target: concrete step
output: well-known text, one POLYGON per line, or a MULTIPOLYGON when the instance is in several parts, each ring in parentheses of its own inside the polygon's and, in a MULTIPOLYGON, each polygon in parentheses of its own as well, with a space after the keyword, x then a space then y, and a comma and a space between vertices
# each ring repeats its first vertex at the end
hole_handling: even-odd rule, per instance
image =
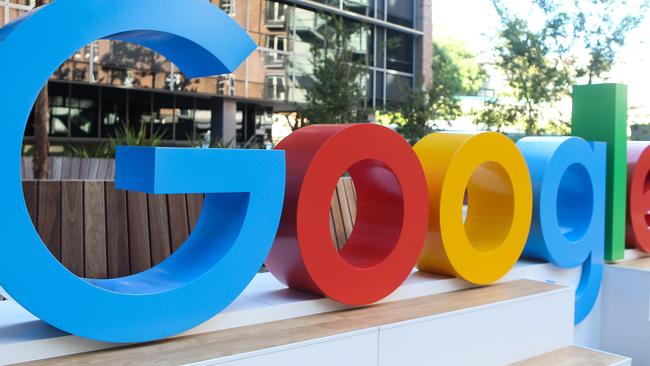
POLYGON ((511 366, 601 366, 628 366, 632 364, 631 358, 629 358, 587 348, 575 346, 570 346, 526 360, 512 364, 511 366))

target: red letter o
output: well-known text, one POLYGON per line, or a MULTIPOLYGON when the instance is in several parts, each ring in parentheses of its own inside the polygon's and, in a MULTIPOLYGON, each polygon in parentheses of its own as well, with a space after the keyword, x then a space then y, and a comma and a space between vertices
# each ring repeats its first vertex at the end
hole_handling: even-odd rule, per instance
POLYGON ((274 276, 289 287, 319 294, 349 305, 367 305, 386 297, 402 284, 414 267, 422 250, 428 223, 428 195, 425 177, 418 159, 411 147, 400 135, 385 127, 371 124, 352 125, 316 125, 301 129, 285 139, 276 147, 286 151, 287 167, 287 185, 282 218, 276 239, 266 263, 267 267, 274 276), (329 216, 332 194, 340 178, 346 171, 350 173, 355 185, 358 204, 356 224, 348 243, 339 253, 331 241, 329 216))

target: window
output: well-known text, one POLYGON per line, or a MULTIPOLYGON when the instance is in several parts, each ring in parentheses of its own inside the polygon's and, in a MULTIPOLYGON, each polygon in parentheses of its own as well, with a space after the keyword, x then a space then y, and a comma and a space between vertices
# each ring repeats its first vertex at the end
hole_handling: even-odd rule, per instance
POLYGON ((346 29, 351 34, 349 39, 351 51, 354 53, 354 57, 364 65, 372 66, 374 64, 373 41, 373 32, 374 28, 369 27, 361 22, 344 20, 346 29))
POLYGON ((49 100, 50 112, 50 116, 49 135, 55 137, 68 137, 70 116, 69 99, 69 88, 67 84, 53 83, 49 83, 48 91, 50 96, 49 100))
POLYGON ((233 74, 229 74, 218 77, 217 86, 217 93, 220 95, 230 96, 234 96, 235 90, 235 82, 233 74))
POLYGON ((154 107, 153 130, 153 134, 160 136, 164 140, 173 140, 173 128, 175 121, 175 115, 174 96, 166 93, 154 93, 154 107))
POLYGON ((120 89, 114 88, 103 88, 101 92, 102 99, 101 122, 101 136, 105 138, 116 136, 117 129, 126 125, 126 93, 120 89))
POLYGON ((245 141, 245 126, 244 122, 245 116, 245 111, 244 107, 243 107, 238 104, 237 109, 235 121, 236 123, 236 138, 237 142, 240 142, 245 141))
POLYGON ((376 67, 381 68, 386 68, 385 61, 385 54, 387 49, 386 30, 380 27, 376 27, 376 45, 377 49, 376 54, 376 67))
POLYGON ((277 35, 268 35, 266 38, 266 48, 270 50, 264 51, 264 62, 266 67, 273 68, 280 68, 284 66, 285 54, 282 52, 286 51, 287 40, 285 36, 277 35), (274 52, 279 51, 281 52, 274 52))
POLYGON ((379 71, 376 72, 375 83, 375 97, 376 103, 379 107, 380 106, 384 105, 384 73, 379 71))
POLYGON ((288 33, 292 35, 292 47, 294 47, 293 51, 309 57, 310 49, 312 46, 323 47, 323 36, 320 32, 326 29, 326 21, 324 14, 309 10, 300 8, 295 8, 293 12, 293 16, 288 33))
POLYGON ((361 14, 367 16, 374 17, 374 12, 373 8, 375 0, 343 0, 342 5, 344 10, 348 10, 358 14, 361 14))
POLYGON ((269 99, 282 100, 286 100, 286 89, 285 80, 284 76, 278 75, 270 75, 266 77, 265 92, 265 98, 269 99))
POLYGON ((266 41, 266 48, 281 51, 286 51, 286 37, 281 35, 268 35, 266 41))
POLYGON ((386 14, 385 10, 386 6, 386 0, 376 0, 377 2, 377 18, 381 20, 386 20, 386 14))
POLYGON ((393 70, 405 73, 413 73, 413 36, 396 31, 388 30, 387 33, 387 60, 386 58, 387 65, 387 69, 393 70))
POLYGON ((202 98, 196 97, 196 104, 195 119, 196 139, 198 140, 202 140, 205 142, 209 142, 211 137, 212 111, 212 100, 209 98, 202 98))
POLYGON ((194 98, 185 96, 176 96, 176 117, 175 140, 180 141, 189 141, 194 140, 194 98))
POLYGON ((71 85, 71 97, 69 101, 71 137, 78 137, 95 138, 99 137, 98 109, 99 101, 99 89, 97 86, 81 85, 71 85))
POLYGON ((412 90, 412 84, 413 80, 411 76, 396 75, 398 74, 386 73, 386 103, 393 102, 400 102, 404 101, 405 91, 408 90, 412 90))
POLYGON ((386 0, 388 9, 387 20, 390 22, 402 25, 409 27, 412 27, 414 18, 413 14, 414 6, 414 0, 386 0))
POLYGON ((273 1, 266 1, 265 21, 265 25, 270 28, 281 28, 285 26, 287 9, 287 5, 283 4, 273 1))
MULTIPOLYGON (((142 127, 147 131, 147 135, 151 131, 152 115, 152 92, 147 91, 128 90, 129 112, 129 118, 128 122, 131 129, 137 133, 142 127)), ((125 91, 121 92, 125 94, 125 91)))

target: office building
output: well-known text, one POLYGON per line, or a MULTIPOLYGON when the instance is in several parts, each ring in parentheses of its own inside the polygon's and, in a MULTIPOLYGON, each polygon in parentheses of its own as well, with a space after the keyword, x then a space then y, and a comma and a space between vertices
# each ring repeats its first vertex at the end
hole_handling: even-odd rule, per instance
MULTIPOLYGON (((323 37, 320 33, 328 16, 342 17, 354 32, 350 37, 355 52, 366 68, 367 107, 378 108, 398 100, 404 88, 412 88, 431 80, 431 0, 308 0, 278 1, 254 0, 211 0, 246 29, 259 47, 233 74, 190 80, 161 56, 149 50, 127 43, 101 40, 88 45, 70 57, 53 75, 49 83, 50 121, 50 136, 52 145, 95 144, 106 140, 115 135, 117 129, 127 125, 134 129, 145 128, 150 135, 159 135, 169 145, 183 145, 200 143, 209 137, 238 146, 260 146, 272 141, 271 126, 277 113, 291 113, 305 100, 305 88, 313 82, 310 49, 320 45, 323 37)), ((5 24, 34 6, 34 0, 0 0, 0 24, 5 24)), ((26 142, 30 141, 34 128, 26 128, 26 142)))

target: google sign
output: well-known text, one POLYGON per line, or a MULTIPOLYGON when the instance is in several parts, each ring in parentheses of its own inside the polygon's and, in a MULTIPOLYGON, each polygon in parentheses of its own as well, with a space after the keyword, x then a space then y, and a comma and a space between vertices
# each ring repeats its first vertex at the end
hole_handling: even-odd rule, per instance
MULTIPOLYGON (((366 305, 382 300, 402 284, 416 265, 419 270, 456 276, 478 285, 490 284, 505 276, 521 256, 547 261, 563 268, 583 267, 576 298, 576 323, 588 316, 600 289, 604 259, 615 260, 624 248, 626 175, 625 135, 620 133, 621 110, 602 125, 586 117, 621 89, 617 86, 590 87, 602 96, 586 96, 592 103, 574 111, 574 130, 580 137, 529 137, 515 143, 500 134, 430 134, 413 147, 392 130, 373 124, 312 126, 295 132, 272 151, 121 147, 117 152, 117 186, 155 194, 202 193, 206 195, 202 217, 184 245, 164 262, 151 269, 129 277, 104 280, 78 278, 52 256, 33 227, 23 199, 20 172, 20 156, 24 124, 43 83, 72 52, 99 38, 133 42, 161 52, 192 78, 232 72, 257 46, 231 18, 205 0, 58 0, 0 29, 0 70, 11 70, 0 85, 0 114, 4 129, 0 137, 0 193, 5 214, 0 222, 0 283, 19 304, 47 323, 72 334, 109 342, 140 342, 168 337, 196 326, 220 312, 240 294, 264 263, 276 278, 290 287, 319 294, 349 305, 366 305), (331 242, 329 222, 330 198, 339 178, 347 172, 353 177, 358 201, 357 223, 347 245, 338 253, 331 242)), ((647 177, 650 170, 650 151, 645 144, 630 147, 630 210, 627 241, 649 252, 647 177)))

